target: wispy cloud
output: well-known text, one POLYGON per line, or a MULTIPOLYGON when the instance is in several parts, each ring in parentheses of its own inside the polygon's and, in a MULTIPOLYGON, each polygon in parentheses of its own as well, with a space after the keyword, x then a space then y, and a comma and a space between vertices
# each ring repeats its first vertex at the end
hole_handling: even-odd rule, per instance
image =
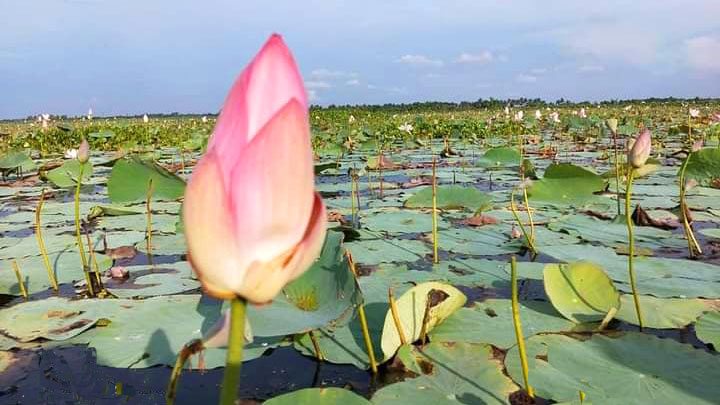
POLYGON ((537 76, 532 75, 528 74, 520 74, 516 76, 516 81, 522 83, 534 83, 538 80, 537 76))
POLYGON ((411 54, 407 54, 402 56, 395 61, 397 63, 402 63, 417 66, 443 67, 444 63, 441 59, 432 59, 428 57, 423 55, 411 54))
POLYGON ((486 50, 479 54, 461 53, 455 61, 456 63, 477 64, 485 64, 493 61, 494 57, 492 53, 486 50))
POLYGON ((344 78, 354 78, 358 76, 358 74, 354 72, 350 72, 339 70, 334 70, 326 68, 319 68, 311 71, 310 75, 314 78, 321 79, 344 78))
POLYGON ((305 81, 305 87, 308 89, 328 89, 334 87, 329 82, 323 81, 315 81, 311 80, 309 81, 305 81))
POLYGON ((349 79, 351 80, 348 80, 344 83, 348 86, 359 86, 360 82, 358 79, 349 79))

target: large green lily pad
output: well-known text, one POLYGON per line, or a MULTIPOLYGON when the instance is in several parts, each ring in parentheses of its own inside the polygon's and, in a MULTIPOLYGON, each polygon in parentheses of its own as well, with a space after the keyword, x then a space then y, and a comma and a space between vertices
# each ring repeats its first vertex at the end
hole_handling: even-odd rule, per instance
MULTIPOLYGON (((644 327, 660 329, 671 329, 682 328, 693 322, 701 315, 711 308, 706 301, 695 299, 667 298, 658 298, 650 296, 640 295, 639 298, 644 327)), ((615 318, 635 325, 639 325, 632 295, 628 294, 624 294, 620 296, 621 307, 615 318)))
MULTIPOLYGON (((527 340, 527 348, 530 372, 528 377, 538 396, 560 402, 576 400, 579 390, 586 392, 588 402, 607 405, 692 404, 715 404, 720 396, 720 386, 709 382, 720 380, 720 369, 717 357, 712 354, 672 340, 639 333, 627 333, 618 339, 596 334, 585 342, 561 335, 536 335, 527 340)), ((510 349, 506 357, 506 367, 511 377, 518 382, 523 381, 517 347, 510 349)))
POLYGON ((135 156, 130 158, 118 160, 113 167, 108 183, 108 196, 113 203, 125 203, 146 200, 149 182, 152 178, 152 197, 156 199, 173 200, 180 198, 184 194, 185 182, 182 178, 166 170, 155 162, 144 160, 139 157, 135 156))
POLYGON ((580 205, 594 198, 593 193, 601 190, 605 187, 606 181, 599 175, 587 169, 567 163, 561 163, 559 164, 551 164, 546 170, 542 179, 533 182, 529 190, 529 195, 532 200, 552 203, 574 205, 580 205))
POLYGON ((501 365, 493 357, 493 352, 490 346, 458 342, 456 343, 431 343, 422 348, 415 349, 407 356, 402 356, 416 363, 405 365, 412 370, 425 371, 422 375, 389 385, 377 391, 372 398, 374 404, 472 404, 476 405, 507 404, 510 393, 519 388, 502 373, 501 365))
POLYGON ((698 338, 705 343, 712 344, 716 350, 720 347, 720 312, 714 311, 715 312, 710 312, 700 317, 697 322, 695 327, 698 338))
POLYGON ((685 175, 686 179, 693 179, 703 186, 710 186, 720 178, 720 149, 714 148, 705 148, 690 154, 685 175))
POLYGON ((62 188, 75 187, 81 171, 82 169, 82 177, 81 182, 86 183, 91 177, 93 173, 93 167, 89 160, 82 165, 78 159, 68 159, 61 166, 47 172, 46 177, 56 186, 62 188))
POLYGON ((553 305, 560 313, 568 319, 578 323, 598 321, 602 320, 611 308, 620 309, 620 295, 613 285, 612 281, 600 267, 588 262, 578 262, 567 264, 547 264, 544 269, 544 282, 545 290, 553 305))
MULTIPOLYGON (((461 186, 452 185, 448 186, 436 186, 436 203, 438 209, 461 209, 465 208, 473 210, 490 206, 491 200, 489 196, 484 192, 472 186, 461 186)), ((405 207, 412 208, 432 208, 432 187, 425 187, 411 196, 405 202, 405 207)))

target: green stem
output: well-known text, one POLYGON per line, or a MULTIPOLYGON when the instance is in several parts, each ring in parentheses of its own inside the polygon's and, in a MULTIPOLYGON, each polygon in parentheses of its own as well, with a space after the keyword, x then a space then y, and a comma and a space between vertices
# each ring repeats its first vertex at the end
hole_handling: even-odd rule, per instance
POLYGON ((683 227, 688 244, 689 254, 694 257, 697 254, 702 254, 702 251, 695 237, 686 214, 687 210, 686 201, 685 203, 686 191, 685 172, 692 153, 692 150, 685 160, 681 169, 679 178, 680 184, 680 214, 683 221, 683 227))
POLYGON ((235 402, 243 357, 246 302, 244 298, 237 297, 231 300, 231 308, 230 333, 227 351, 226 364, 221 390, 220 405, 233 405, 235 402))
POLYGON ((634 259, 634 238, 631 209, 631 201, 632 185, 634 177, 634 168, 629 167, 626 191, 625 205, 626 221, 628 232, 628 267, 635 308, 640 330, 643 328, 643 323, 640 306, 639 298, 636 285, 636 277, 633 265, 634 259))
POLYGON ((528 246, 535 255, 538 251, 534 243, 533 238, 529 235, 520 218, 515 206, 514 195, 514 190, 511 190, 511 211, 521 230, 527 242, 528 246))
POLYGON ((438 245, 437 215, 437 191, 436 168, 436 163, 435 158, 433 155, 432 166, 432 228, 433 250, 433 264, 439 264, 438 245))
POLYGON ((618 148, 617 139, 617 132, 613 130, 613 135, 615 162, 615 167, 616 189, 617 213, 618 217, 622 214, 620 197, 620 169, 618 148))
POLYGON ((35 213, 36 224, 36 237, 38 242, 39 250, 42 256, 53 289, 56 293, 59 290, 58 283, 49 259, 42 234, 41 215, 45 194, 45 189, 43 189, 41 193, 35 213))
POLYGON ((534 391, 529 382, 529 377, 527 357, 524 338, 522 331, 519 309, 517 285, 517 270, 516 259, 514 255, 511 258, 511 299, 513 323, 520 357, 525 388, 529 396, 534 398, 534 391))
POLYGON ((75 227, 76 235, 76 239, 81 259, 88 290, 88 292, 91 297, 95 295, 89 270, 87 259, 85 255, 84 246, 81 235, 80 218, 80 212, 79 199, 84 169, 84 163, 81 163, 75 192, 74 201, 75 227))

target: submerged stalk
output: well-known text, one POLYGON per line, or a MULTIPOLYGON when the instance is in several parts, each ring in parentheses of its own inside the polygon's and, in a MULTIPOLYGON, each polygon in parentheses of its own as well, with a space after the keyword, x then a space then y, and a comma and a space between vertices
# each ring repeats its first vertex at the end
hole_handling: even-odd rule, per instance
POLYGON ((532 387, 529 383, 529 377, 527 357, 524 338, 520 318, 518 297, 516 259, 514 255, 511 258, 511 302, 513 323, 522 367, 523 381, 527 392, 530 397, 534 398, 534 391, 532 387))
POLYGON ((639 297, 636 285, 636 277, 633 265, 634 259, 634 237, 631 210, 631 199, 632 185, 634 177, 634 168, 630 167, 628 173, 625 202, 626 222, 628 233, 628 267, 634 303, 640 329, 642 332, 643 323, 640 306, 639 297))
POLYGON ((49 279, 52 287, 56 293, 59 289, 58 282, 48 256, 42 234, 41 215, 45 194, 45 189, 42 189, 40 197, 35 212, 35 232, 40 252, 43 258, 44 263, 47 270, 49 279))
POLYGON ((194 340, 186 344, 179 353, 172 371, 166 394, 166 405, 173 405, 176 395, 177 387, 182 370, 183 367, 189 357, 204 350, 202 339, 194 339, 194 340))
POLYGON ((227 351, 226 365, 221 388, 220 405, 234 405, 237 395, 238 381, 239 381, 243 357, 245 317, 246 313, 246 299, 237 297, 231 300, 230 317, 230 333, 227 351))

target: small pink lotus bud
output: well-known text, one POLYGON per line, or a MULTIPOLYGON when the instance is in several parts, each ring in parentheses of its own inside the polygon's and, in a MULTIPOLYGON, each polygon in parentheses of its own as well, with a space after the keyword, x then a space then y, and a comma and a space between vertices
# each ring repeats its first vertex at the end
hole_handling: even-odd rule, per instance
POLYGON ((89 160, 90 150, 90 145, 84 138, 81 144, 77 150, 77 158, 79 162, 84 164, 85 163, 89 160))
POLYGON ((628 152, 628 162, 636 169, 644 166, 650 155, 651 149, 651 133, 648 129, 644 129, 637 138, 628 152))
POLYGON ((701 150, 703 146, 703 141, 701 140, 697 140, 699 141, 694 142, 691 149, 692 152, 696 152, 701 150))

